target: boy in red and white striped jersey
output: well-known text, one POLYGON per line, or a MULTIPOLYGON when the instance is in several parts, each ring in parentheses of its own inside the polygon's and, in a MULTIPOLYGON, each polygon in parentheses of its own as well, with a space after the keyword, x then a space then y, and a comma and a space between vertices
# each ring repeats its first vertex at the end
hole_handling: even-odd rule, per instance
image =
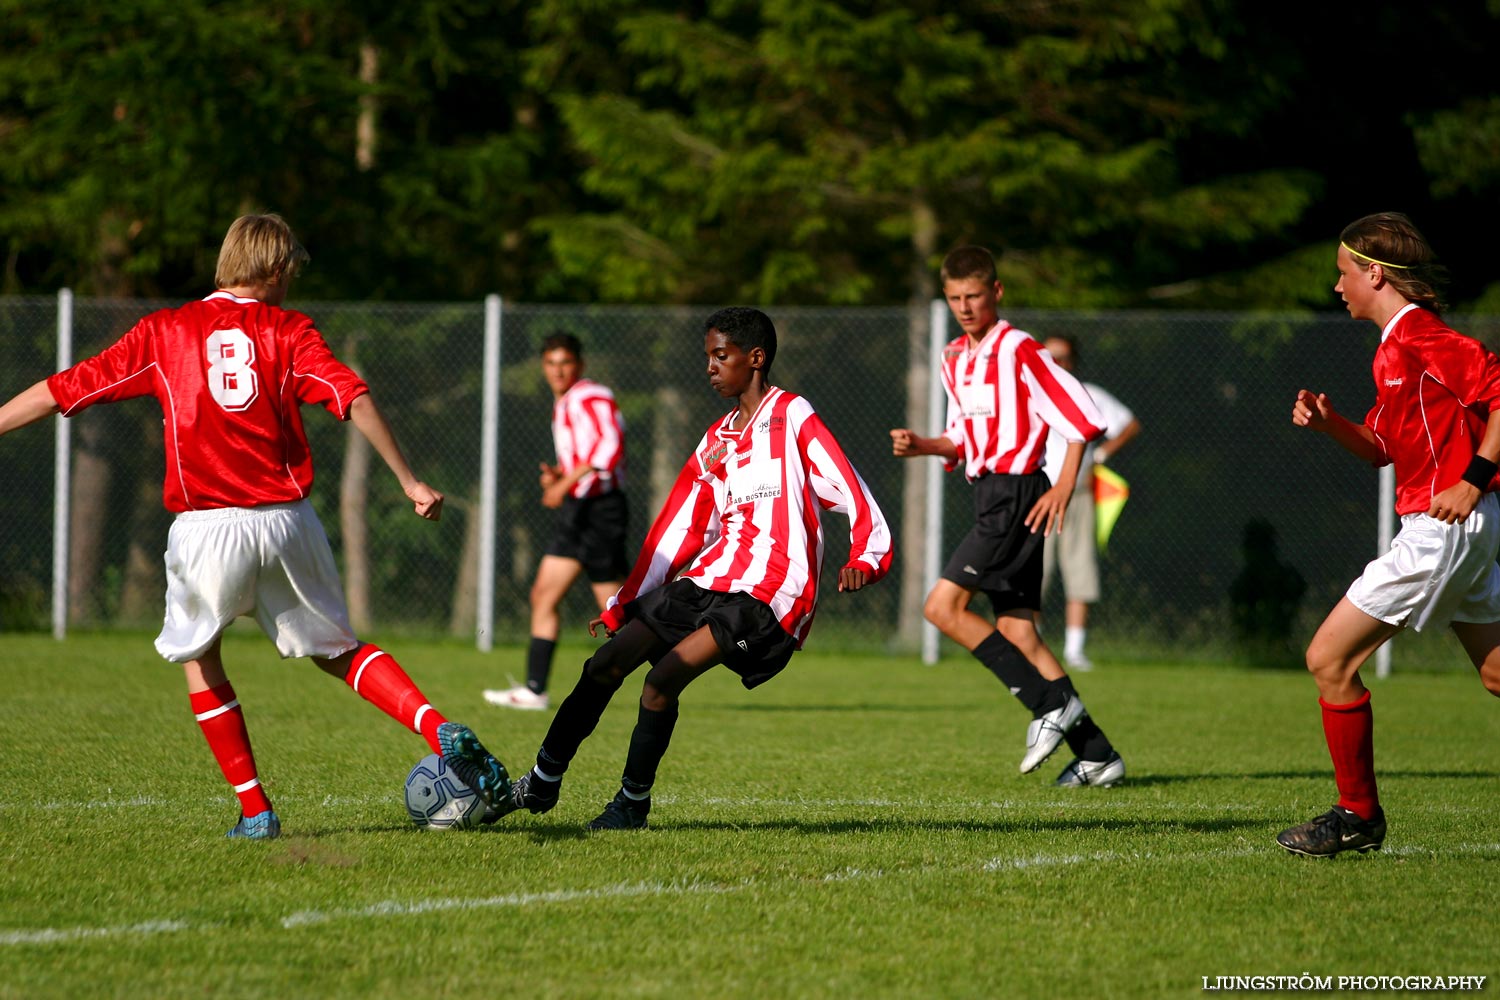
POLYGON ((1362 424, 1339 415, 1325 394, 1299 390, 1291 413, 1294 425, 1323 432, 1354 455, 1376 466, 1394 465, 1400 528, 1388 552, 1371 562, 1321 624, 1308 647, 1305 661, 1317 684, 1324 731, 1339 799, 1328 812, 1280 832, 1276 841, 1289 852, 1322 857, 1353 849, 1361 853, 1380 849, 1388 829, 1373 767, 1373 721, 1369 693, 1358 672, 1374 650, 1404 629, 1450 625, 1490 693, 1500 696, 1500 504, 1494 492, 1500 487, 1500 359, 1480 342, 1448 327, 1439 314, 1443 271, 1425 237, 1404 214, 1384 212, 1359 219, 1344 229, 1335 258, 1340 278, 1335 286, 1352 318, 1371 321, 1382 330, 1373 365, 1376 399, 1362 424))
POLYGON ((1040 608, 1044 536, 1061 529, 1087 443, 1104 435, 1104 419, 1076 377, 1057 365, 1034 338, 997 317, 1002 290, 992 255, 982 247, 959 247, 945 257, 941 274, 945 297, 964 333, 945 347, 941 374, 948 401, 947 427, 940 436, 928 438, 903 427, 890 432, 897 457, 939 456, 949 471, 963 464, 967 480, 975 484, 976 523, 959 545, 924 603, 925 618, 979 659, 1033 715, 1020 771, 1031 773, 1066 739, 1076 756, 1055 782, 1061 787, 1108 786, 1124 776, 1123 760, 1080 702, 1072 682, 1038 633, 1034 619, 1040 608), (1069 442, 1057 483, 1042 472, 1049 432, 1054 429, 1069 442), (977 590, 988 594, 998 619, 993 624, 968 608, 977 590))
POLYGON ((280 822, 260 782, 240 704, 223 668, 221 634, 237 616, 253 616, 283 657, 306 657, 427 741, 488 803, 509 794, 508 776, 467 727, 444 720, 389 653, 353 635, 329 543, 308 499, 314 472, 299 407, 315 403, 358 428, 396 476, 418 516, 437 521, 445 497, 416 478, 363 380, 333 355, 307 315, 281 308, 293 277, 308 255, 279 215, 248 215, 234 221, 223 242, 216 270, 217 291, 202 300, 148 315, 108 349, 25 390, 0 409, 0 435, 59 411, 69 417, 97 403, 154 395, 163 411, 167 456, 163 503, 175 515, 165 554, 168 583, 164 628, 154 644, 165 660, 183 663, 193 714, 240 804, 241 816, 228 837, 269 840, 280 834, 280 822))
POLYGON ((770 384, 769 372, 776 353, 776 330, 768 317, 756 309, 733 307, 716 312, 704 323, 708 381, 721 397, 737 399, 735 408, 711 425, 681 471, 625 583, 590 629, 603 625, 611 637, 586 664, 577 685, 557 710, 532 770, 515 781, 510 808, 544 813, 556 803, 563 773, 627 675, 648 660, 653 664, 645 680, 619 792, 589 827, 596 830, 645 827, 651 789, 677 719, 679 694, 696 678, 720 662, 738 674, 746 688, 757 687, 782 670, 808 634, 816 608, 823 549, 820 509, 848 515, 851 551, 837 578, 839 592, 858 590, 888 573, 892 538, 879 506, 807 399, 770 384))
POLYGON ((503 707, 540 710, 548 708, 547 686, 560 626, 559 605, 580 575, 586 574, 601 612, 619 588, 630 566, 624 548, 629 513, 624 492, 625 460, 624 420, 610 389, 584 376, 583 348, 577 336, 561 331, 549 335, 540 346, 543 374, 554 396, 552 430, 557 462, 541 464, 542 505, 558 511, 554 536, 540 562, 530 594, 530 632, 526 684, 483 691, 486 701, 503 707))

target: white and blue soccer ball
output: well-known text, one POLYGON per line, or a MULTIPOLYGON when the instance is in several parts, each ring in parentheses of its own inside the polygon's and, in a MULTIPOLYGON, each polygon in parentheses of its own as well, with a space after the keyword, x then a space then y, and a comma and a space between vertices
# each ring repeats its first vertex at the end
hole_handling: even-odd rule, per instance
POLYGON ((426 756, 415 765, 405 780, 404 797, 409 816, 418 827, 429 830, 464 829, 478 826, 486 808, 484 801, 450 769, 438 754, 433 753, 426 756))

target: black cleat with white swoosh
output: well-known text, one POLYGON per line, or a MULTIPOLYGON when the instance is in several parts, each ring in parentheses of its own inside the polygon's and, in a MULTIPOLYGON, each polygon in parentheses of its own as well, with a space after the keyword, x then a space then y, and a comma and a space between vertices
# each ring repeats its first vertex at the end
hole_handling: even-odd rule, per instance
POLYGON ((1352 850, 1362 853, 1379 850, 1386 834, 1387 826, 1382 809, 1371 820, 1365 820, 1346 808, 1336 805, 1330 811, 1307 822, 1284 830, 1276 838, 1278 844, 1289 852, 1314 857, 1330 857, 1344 851, 1352 850))

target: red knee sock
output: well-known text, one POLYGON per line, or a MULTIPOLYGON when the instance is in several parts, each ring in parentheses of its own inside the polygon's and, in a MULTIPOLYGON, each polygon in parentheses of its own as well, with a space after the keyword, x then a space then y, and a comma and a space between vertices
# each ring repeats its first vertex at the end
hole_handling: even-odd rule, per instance
POLYGON ((1352 703, 1336 705, 1319 698, 1325 735, 1334 768, 1339 797, 1338 804, 1365 819, 1373 818, 1380 810, 1373 760, 1373 718, 1370 703, 1370 692, 1366 691, 1362 697, 1352 703))
POLYGON ((190 693, 190 703, 196 719, 223 774, 238 796, 242 813, 249 818, 272 808, 260 784, 243 714, 231 685, 227 682, 205 691, 190 693))
POLYGON ((388 653, 372 644, 364 644, 356 650, 345 680, 359 695, 393 718, 422 736, 434 753, 441 753, 436 730, 446 719, 436 711, 394 658, 388 653))

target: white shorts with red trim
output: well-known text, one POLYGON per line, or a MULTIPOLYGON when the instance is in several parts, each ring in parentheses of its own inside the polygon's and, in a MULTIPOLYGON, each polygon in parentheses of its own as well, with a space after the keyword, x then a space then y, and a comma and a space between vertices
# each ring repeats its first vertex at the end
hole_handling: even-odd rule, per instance
POLYGON ((165 558, 167 586, 164 626, 154 645, 168 661, 186 662, 202 655, 237 616, 253 616, 284 658, 311 656, 332 658, 357 646, 329 541, 309 501, 301 501, 250 508, 230 508, 180 513, 171 525, 165 558))
POLYGON ((1389 552, 1368 564, 1363 573, 1349 588, 1345 596, 1360 610, 1391 625, 1405 625, 1419 631, 1429 625, 1445 626, 1453 622, 1482 623, 1500 621, 1500 568, 1495 561, 1500 549, 1500 501, 1495 494, 1486 494, 1463 524, 1446 524, 1421 513, 1404 515, 1389 552))

